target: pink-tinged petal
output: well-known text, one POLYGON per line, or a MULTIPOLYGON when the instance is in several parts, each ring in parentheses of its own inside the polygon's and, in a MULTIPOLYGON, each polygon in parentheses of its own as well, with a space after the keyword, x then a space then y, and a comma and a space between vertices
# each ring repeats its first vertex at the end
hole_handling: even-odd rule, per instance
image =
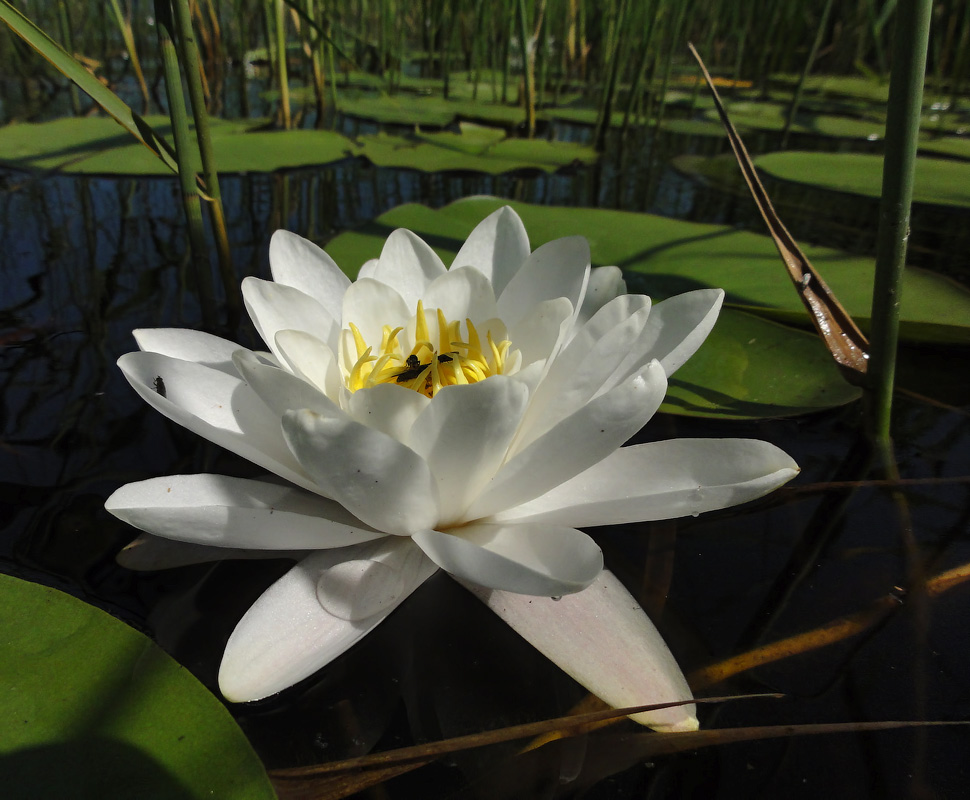
MULTIPOLYGON (((637 347, 638 351, 643 353, 640 363, 652 358, 660 361, 669 377, 701 346, 713 327, 723 302, 724 292, 720 289, 701 289, 677 295, 654 305, 637 347)), ((630 370, 636 370, 640 364, 631 361, 630 370)))
POLYGON ((418 532, 412 538, 432 561, 457 578, 482 586, 532 596, 554 597, 580 591, 590 584, 603 568, 602 551, 587 534, 569 527, 542 525, 509 525, 478 523, 455 528, 451 533, 432 530, 418 532))
POLYGON ((287 446, 283 438, 279 419, 240 378, 197 364, 153 353, 133 352, 121 357, 117 363, 132 386, 145 401, 168 418, 188 429, 297 485, 314 491, 314 485, 287 446))
POLYGON ((336 417, 344 417, 345 413, 337 407, 334 402, 316 387, 284 369, 262 363, 251 351, 237 350, 233 358, 233 362, 241 377, 270 409, 279 421, 288 410, 308 408, 319 414, 336 417))
POLYGON ((512 277, 529 256, 531 251, 528 235, 521 220, 514 210, 507 206, 492 213, 476 226, 461 247, 452 264, 452 268, 470 266, 478 270, 490 280, 496 295, 500 295, 512 277))
POLYGON ((528 403, 528 388, 517 380, 499 375, 474 384, 446 387, 439 392, 414 422, 407 440, 408 445, 423 458, 430 468, 436 482, 441 505, 439 524, 448 524, 456 520, 480 492, 502 463, 528 403))
POLYGON ((325 495, 337 501, 358 518, 375 529, 389 533, 406 535, 418 530, 433 527, 438 521, 438 498, 434 479, 426 462, 407 446, 385 434, 349 419, 327 418, 308 410, 288 411, 283 417, 283 431, 287 442, 300 463, 325 495))
POLYGON ((606 304, 619 296, 626 294, 626 284, 621 270, 614 266, 595 267, 591 270, 589 282, 577 320, 577 324, 581 324, 587 321, 606 304))
POLYGON ((423 304, 426 309, 440 309, 447 319, 460 321, 464 331, 464 319, 469 318, 476 323, 496 317, 498 312, 491 284, 480 272, 469 267, 464 267, 451 270, 435 279, 428 287, 423 296, 423 304))
MULTIPOLYGON (((392 327, 403 326, 414 313, 415 306, 407 304, 397 289, 377 280, 362 278, 353 283, 344 296, 342 318, 345 331, 349 332, 347 326, 352 322, 358 328, 368 346, 372 347, 376 353, 380 349, 383 326, 388 324, 392 327)), ((356 350, 351 350, 353 357, 345 364, 349 369, 356 359, 356 350)))
MULTIPOLYGON (((609 571, 603 570, 590 586, 578 593, 566 595, 559 599, 532 597, 465 584, 467 588, 524 638, 575 680, 607 703, 618 708, 693 699, 692 694, 681 671, 658 631, 631 595, 609 571)), ((660 731, 688 731, 698 729, 695 705, 689 704, 635 715, 631 719, 660 731)))
POLYGON ((676 439, 622 448, 591 468, 531 501, 497 515, 502 519, 547 522, 581 527, 675 518, 733 506, 764 496, 793 478, 799 471, 797 464, 783 451, 768 442, 745 439, 676 439))
POLYGON ((273 278, 276 283, 292 287, 313 298, 324 307, 332 318, 339 320, 343 295, 351 283, 349 278, 343 273, 330 256, 314 243, 300 236, 284 230, 277 230, 272 236, 269 249, 269 257, 273 278))
POLYGON ((409 539, 387 538, 376 542, 339 550, 320 551, 307 557, 265 591, 239 622, 228 641, 219 672, 220 690, 232 702, 247 702, 272 695, 311 675, 351 647, 384 619, 437 569, 409 539))
POLYGON ((632 379, 592 400, 573 414, 560 422, 512 458, 497 474, 466 513, 465 519, 478 519, 513 507, 540 496, 606 458, 642 427, 656 411, 663 399, 667 386, 663 368, 654 361, 632 379))
POLYGON ((150 571, 173 568, 228 559, 262 559, 273 558, 298 560, 307 554, 306 550, 290 551, 280 550, 272 551, 229 548, 182 542, 143 533, 122 549, 116 557, 116 562, 122 567, 137 571, 150 571))
POLYGON ((415 420, 431 402, 431 399, 417 392, 397 384, 379 384, 372 387, 362 389, 350 394, 346 406, 348 414, 358 422, 382 432, 401 442, 407 442, 411 428, 415 420))
POLYGON ((233 352, 239 348, 238 344, 204 332, 187 329, 163 328, 165 329, 137 329, 132 332, 140 350, 198 363, 234 375, 231 359, 233 352))
POLYGON ((341 547, 381 538, 384 534, 369 528, 336 503, 293 487, 212 474, 165 476, 122 486, 107 499, 104 507, 116 517, 141 530, 166 538, 211 546, 269 550, 302 550, 341 547))
POLYGON ((371 261, 363 265, 358 276, 358 281, 365 278, 376 280, 396 290, 404 299, 405 303, 412 311, 430 283, 446 271, 443 263, 437 255, 420 237, 405 229, 397 229, 390 234, 385 242, 380 258, 376 262, 371 261))
POLYGON ((312 384, 336 402, 339 397, 340 389, 342 384, 336 356, 330 348, 316 337, 302 331, 290 330, 283 330, 276 333, 276 349, 287 368, 296 375, 312 384))
POLYGON ((584 237, 574 236, 551 241, 541 246, 527 258, 521 268, 513 276, 498 298, 498 305, 501 318, 510 326, 514 326, 542 301, 566 296, 575 310, 580 307, 587 285, 590 268, 590 254, 588 242, 584 237))
POLYGON ((332 348, 336 346, 340 329, 339 318, 334 317, 315 299, 295 288, 247 276, 242 283, 242 294, 248 312, 262 339, 279 359, 281 354, 276 351, 276 333, 282 330, 299 330, 311 334, 332 348))

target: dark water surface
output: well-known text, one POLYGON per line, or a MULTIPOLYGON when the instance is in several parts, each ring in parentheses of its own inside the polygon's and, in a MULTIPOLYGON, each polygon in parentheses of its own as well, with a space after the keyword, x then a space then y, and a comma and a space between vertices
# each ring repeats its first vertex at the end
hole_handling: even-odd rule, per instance
MULTIPOLYGON (((206 471, 250 476, 256 468, 170 423, 137 399, 114 362, 133 347, 133 327, 199 327, 200 314, 187 273, 186 242, 174 179, 38 177, 0 172, 0 347, 0 570, 66 590, 146 631, 212 689, 225 639, 244 610, 288 565, 283 561, 225 562, 144 575, 117 568, 113 558, 134 532, 102 510, 105 497, 122 483, 165 474, 206 471)), ((930 575, 970 561, 968 484, 949 481, 907 487, 898 500, 885 487, 811 488, 811 484, 881 477, 866 468, 858 433, 860 409, 853 407, 809 417, 748 423, 718 423, 659 416, 637 437, 642 440, 684 436, 750 436, 773 441, 794 455, 804 470, 793 485, 743 511, 596 530, 608 564, 653 613, 685 671, 858 611, 898 587, 910 586, 914 553, 930 575)), ((232 710, 269 768, 315 763, 567 713, 585 693, 453 582, 439 573, 361 643, 319 674, 276 698, 232 710)), ((640 730, 630 723, 512 760, 514 749, 499 747, 462 753, 386 784, 387 797, 772 798, 965 797, 970 780, 970 732, 962 728, 776 739, 646 759, 634 749, 640 730)), ((424 174, 345 162, 313 170, 223 178, 222 187, 238 275, 268 276, 267 246, 272 231, 283 226, 322 242, 405 201, 440 205, 471 194, 493 194, 535 203, 623 208, 716 222, 745 222, 737 200, 709 192, 666 166, 671 154, 720 150, 715 140, 669 138, 608 159, 606 165, 551 175, 424 174)), ((776 691, 787 697, 700 708, 703 727, 905 719, 966 720, 970 711, 970 587, 960 586, 931 601, 900 589, 898 611, 859 637, 767 666, 706 691, 718 694, 776 691)), ((894 425, 902 477, 948 479, 970 475, 970 432, 965 411, 900 396, 894 425)), ((232 337, 249 347, 258 343, 249 323, 232 337)), ((930 379, 922 393, 937 393, 930 379)))

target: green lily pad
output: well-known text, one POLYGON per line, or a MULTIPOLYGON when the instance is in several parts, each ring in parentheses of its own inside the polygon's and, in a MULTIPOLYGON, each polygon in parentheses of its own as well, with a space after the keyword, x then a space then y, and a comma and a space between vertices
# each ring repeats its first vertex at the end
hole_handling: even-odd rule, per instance
MULTIPOLYGON (((136 142, 112 119, 104 117, 65 118, 43 123, 23 123, 0 128, 0 163, 18 168, 43 170, 56 169, 69 173, 143 175, 171 175, 170 171, 144 147, 136 142)), ((277 131, 259 130, 253 121, 231 121, 213 118, 210 122, 212 142, 219 171, 223 173, 268 172, 280 169, 331 163, 357 154, 357 148, 350 140, 334 132, 310 130, 277 131)), ((159 134, 171 138, 171 128, 167 117, 151 116, 145 119, 159 134)))
POLYGON ((460 134, 448 132, 434 133, 417 133, 412 137, 398 136, 382 133, 358 137, 363 155, 379 166, 408 168, 429 172, 458 171, 474 171, 495 174, 526 168, 540 169, 550 172, 575 162, 592 163, 598 158, 593 148, 571 143, 506 138, 505 131, 464 123, 460 134))
POLYGON ((149 639, 104 612, 59 591, 0 574, 0 605, 4 619, 0 641, 0 766, 4 798, 137 798, 141 800, 213 797, 256 800, 275 796, 265 771, 242 732, 219 701, 149 639))
MULTIPOLYGON (((813 114, 800 111, 792 127, 792 132, 833 137, 871 140, 884 138, 885 124, 881 118, 872 120, 827 114, 813 114)), ((788 103, 769 103, 742 101, 727 104, 728 115, 734 125, 757 130, 780 131, 785 127, 788 111, 788 103)), ((713 121, 718 121, 717 111, 710 109, 704 112, 704 118, 713 121)))
MULTIPOLYGON (((855 153, 825 153, 788 151, 768 154, 754 159, 757 167, 775 178, 878 199, 881 193, 883 161, 881 156, 855 153)), ((914 202, 927 204, 956 206, 963 208, 970 207, 970 164, 951 160, 920 157, 916 161, 916 169, 913 197, 914 202)))
POLYGON ((417 96, 400 92, 392 96, 367 96, 342 98, 338 99, 338 108, 343 113, 384 124, 398 124, 437 127, 446 127, 458 118, 465 120, 512 127, 523 123, 525 119, 524 108, 488 102, 483 98, 490 97, 490 92, 481 87, 479 91, 480 100, 457 98, 445 99, 439 96, 417 96))
POLYGON ((970 138, 963 136, 949 136, 938 138, 921 140, 918 149, 922 153, 970 160, 970 138))
MULTIPOLYGON (((791 328, 736 310, 726 308, 701 350, 675 375, 662 410, 676 414, 724 418, 745 419, 793 415, 839 406, 858 398, 859 391, 845 383, 818 337, 811 333, 791 328)), ((472 198, 435 211, 412 203, 392 210, 360 229, 342 234, 330 242, 326 249, 353 277, 364 260, 377 256, 387 235, 396 227, 407 227, 422 236, 448 264, 474 225, 504 202, 494 198, 472 198)), ((672 221, 643 215, 585 209, 551 208, 512 203, 524 220, 534 247, 557 236, 580 233, 590 239, 595 264, 623 263, 615 257, 618 248, 642 246, 643 223, 636 224, 640 216, 660 227, 672 221), (625 239, 614 248, 613 237, 625 239), (608 231, 597 231, 597 226, 606 226, 608 231)), ((709 284, 699 281, 680 286, 628 273, 632 291, 644 291, 658 297, 709 284)))

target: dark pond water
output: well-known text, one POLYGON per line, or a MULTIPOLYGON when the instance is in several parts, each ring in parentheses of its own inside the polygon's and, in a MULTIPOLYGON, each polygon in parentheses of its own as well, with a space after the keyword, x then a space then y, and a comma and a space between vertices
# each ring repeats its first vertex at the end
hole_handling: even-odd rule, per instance
MULTIPOLYGON (((826 482, 882 477, 864 465, 857 407, 799 419, 726 424, 659 416, 637 437, 642 440, 684 436, 749 436, 774 441, 794 455, 804 470, 793 486, 743 511, 594 531, 610 566, 651 611, 686 671, 856 612, 893 590, 902 598, 895 613, 857 637, 758 669, 707 691, 711 693, 783 692, 785 699, 741 702, 699 710, 704 728, 901 719, 965 720, 970 712, 968 587, 957 587, 929 602, 907 588, 917 560, 930 575, 970 561, 968 483, 947 480, 970 475, 970 433, 966 410, 900 396, 895 424, 900 472, 906 478, 937 478, 893 495, 882 486, 827 487, 826 482)), ((186 274, 185 240, 175 181, 31 176, 0 172, 0 411, 0 570, 64 589, 144 630, 212 689, 225 638, 250 602, 288 566, 285 562, 226 562, 149 574, 125 572, 112 559, 133 533, 102 510, 104 500, 119 484, 163 474, 204 471, 253 476, 255 468, 169 423, 138 400, 113 363, 133 347, 131 328, 157 326, 199 327, 200 313, 186 274)), ((318 675, 273 699, 232 710, 269 768, 315 763, 567 713, 585 693, 445 576, 435 576, 377 631, 318 675)), ((771 798, 966 797, 970 732, 963 728, 799 737, 735 744, 649 759, 637 754, 635 725, 626 724, 521 758, 505 747, 467 752, 392 780, 377 797, 771 798)), ((603 166, 551 175, 428 175, 349 162, 282 174, 224 178, 223 189, 238 276, 268 276, 267 247, 272 231, 283 226, 322 242, 405 201, 438 206, 471 194, 491 194, 542 204, 612 207, 747 225, 736 198, 712 193, 667 166, 672 154, 721 150, 716 139, 669 137, 609 156, 603 166)), ((251 327, 232 335, 247 346, 257 343, 251 327)))

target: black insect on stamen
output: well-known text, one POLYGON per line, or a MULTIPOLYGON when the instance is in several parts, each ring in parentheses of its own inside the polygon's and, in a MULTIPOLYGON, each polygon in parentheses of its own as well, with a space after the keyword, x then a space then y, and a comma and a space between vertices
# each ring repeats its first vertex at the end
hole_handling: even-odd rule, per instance
POLYGON ((166 397, 166 389, 164 381, 161 376, 156 376, 153 381, 153 387, 158 394, 162 397, 166 397))
MULTIPOLYGON (((426 369, 431 366, 430 362, 427 364, 422 364, 417 356, 413 354, 407 357, 406 362, 407 367, 395 375, 395 379, 397 383, 404 383, 415 379, 426 369)), ((437 356, 438 363, 445 363, 453 361, 453 356, 445 354, 441 354, 437 356)))

